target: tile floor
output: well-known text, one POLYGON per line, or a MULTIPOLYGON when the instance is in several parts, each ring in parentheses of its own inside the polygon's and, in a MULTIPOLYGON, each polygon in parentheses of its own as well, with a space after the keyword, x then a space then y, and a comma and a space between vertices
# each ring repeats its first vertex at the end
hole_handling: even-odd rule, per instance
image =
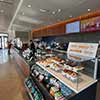
POLYGON ((23 90, 24 92, 24 89, 21 79, 17 70, 16 69, 17 66, 16 65, 13 60, 13 58, 11 54, 10 57, 7 53, 7 50, 0 50, 0 100, 26 100, 23 95, 24 95, 23 90))

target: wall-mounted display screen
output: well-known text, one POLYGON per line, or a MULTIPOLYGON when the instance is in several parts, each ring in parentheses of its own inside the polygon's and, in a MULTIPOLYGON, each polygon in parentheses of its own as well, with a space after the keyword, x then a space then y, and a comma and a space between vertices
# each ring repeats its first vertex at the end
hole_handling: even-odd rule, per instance
POLYGON ((75 33, 80 32, 80 21, 77 21, 72 23, 66 24, 66 33, 75 33))
POLYGON ((90 32, 100 30, 100 17, 95 17, 91 18, 84 20, 81 21, 81 32, 90 32))

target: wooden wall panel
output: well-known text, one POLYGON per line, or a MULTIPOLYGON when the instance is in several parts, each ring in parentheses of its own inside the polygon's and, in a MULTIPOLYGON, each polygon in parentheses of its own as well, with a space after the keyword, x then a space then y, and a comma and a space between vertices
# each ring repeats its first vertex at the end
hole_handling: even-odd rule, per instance
POLYGON ((71 19, 60 22, 52 25, 50 25, 36 29, 33 29, 32 32, 32 37, 35 38, 46 36, 51 36, 60 35, 64 35, 65 33, 65 26, 68 22, 69 23, 76 21, 79 21, 90 18, 98 16, 100 16, 100 10, 97 10, 97 11, 86 14, 75 18, 71 18, 71 19))

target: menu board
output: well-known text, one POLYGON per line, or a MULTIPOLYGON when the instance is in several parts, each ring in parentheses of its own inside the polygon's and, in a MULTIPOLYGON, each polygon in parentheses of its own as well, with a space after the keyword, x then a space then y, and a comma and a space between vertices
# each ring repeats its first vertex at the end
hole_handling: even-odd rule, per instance
POLYGON ((72 23, 66 24, 66 33, 73 33, 80 32, 80 21, 77 21, 72 23))
POLYGON ((91 58, 95 58, 96 56, 97 51, 98 47, 98 44, 96 43, 82 43, 74 42, 70 42, 68 48, 67 53, 70 54, 82 56, 91 58))
POLYGON ((100 17, 93 17, 95 18, 91 18, 84 20, 81 21, 81 32, 90 32, 100 30, 100 17))

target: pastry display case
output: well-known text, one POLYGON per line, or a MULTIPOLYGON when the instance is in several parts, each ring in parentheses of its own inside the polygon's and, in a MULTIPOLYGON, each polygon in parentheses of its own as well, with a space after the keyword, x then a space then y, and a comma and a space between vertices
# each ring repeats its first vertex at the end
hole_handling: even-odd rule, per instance
POLYGON ((58 99, 56 98, 63 98, 61 100, 66 100, 76 94, 75 93, 75 92, 68 87, 59 80, 53 76, 53 75, 49 73, 45 70, 39 66, 37 65, 33 65, 31 69, 31 76, 34 80, 35 77, 35 81, 37 79, 45 89, 46 90, 44 94, 42 89, 42 94, 45 95, 46 94, 46 96, 45 100, 48 98, 47 97, 51 97, 47 99, 49 100, 60 100, 58 99), (45 93, 49 93, 47 94, 45 93), (50 96, 47 96, 48 95, 50 96))
POLYGON ((28 60, 29 66, 31 62, 30 71, 30 76, 32 81, 34 81, 41 93, 44 99, 45 100, 84 100, 84 99, 89 100, 95 100, 95 95, 97 79, 96 80, 97 72, 97 63, 96 54, 98 46, 98 44, 94 43, 95 44, 89 43, 69 43, 68 50, 65 52, 60 52, 56 50, 53 49, 53 50, 49 48, 48 50, 38 50, 35 55, 36 55, 34 60, 31 59, 31 58, 28 60), (92 95, 87 99, 86 94, 92 95), (77 97, 78 95, 78 99, 77 97), (83 99, 82 97, 83 95, 83 99), (91 54, 92 53, 94 54, 91 54))

